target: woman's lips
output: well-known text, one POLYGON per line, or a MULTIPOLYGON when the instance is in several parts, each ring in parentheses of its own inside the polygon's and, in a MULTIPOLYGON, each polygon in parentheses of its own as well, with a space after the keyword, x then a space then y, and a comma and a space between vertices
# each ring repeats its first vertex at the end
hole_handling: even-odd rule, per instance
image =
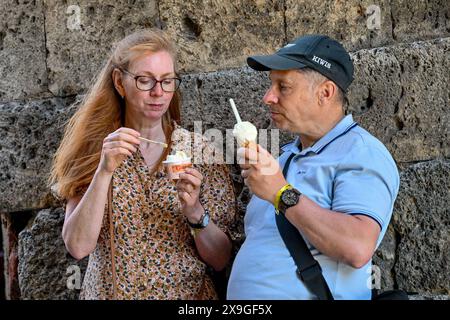
POLYGON ((163 109, 164 107, 164 105, 162 104, 146 104, 146 106, 147 106, 151 109, 157 111, 159 111, 163 109))

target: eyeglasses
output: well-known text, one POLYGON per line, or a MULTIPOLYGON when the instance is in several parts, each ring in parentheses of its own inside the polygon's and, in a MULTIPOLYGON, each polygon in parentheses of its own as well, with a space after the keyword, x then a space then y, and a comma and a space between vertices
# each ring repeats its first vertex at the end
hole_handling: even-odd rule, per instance
POLYGON ((124 69, 118 68, 120 70, 125 73, 129 74, 131 76, 135 79, 136 88, 142 91, 150 91, 155 87, 157 83, 160 83, 163 91, 168 92, 174 92, 178 89, 181 82, 181 78, 167 78, 160 80, 156 80, 155 78, 147 76, 139 76, 132 73, 124 69))

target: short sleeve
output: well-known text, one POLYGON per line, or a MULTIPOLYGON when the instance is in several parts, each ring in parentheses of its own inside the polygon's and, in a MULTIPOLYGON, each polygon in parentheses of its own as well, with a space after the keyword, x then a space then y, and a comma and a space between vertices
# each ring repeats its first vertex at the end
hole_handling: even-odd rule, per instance
POLYGON ((357 148, 356 151, 348 155, 338 166, 333 186, 333 191, 332 210, 352 215, 360 214, 368 216, 374 219, 380 226, 383 232, 384 232, 388 225, 392 214, 393 205, 397 195, 399 186, 399 177, 397 168, 394 161, 388 152, 375 147, 362 146, 357 148))

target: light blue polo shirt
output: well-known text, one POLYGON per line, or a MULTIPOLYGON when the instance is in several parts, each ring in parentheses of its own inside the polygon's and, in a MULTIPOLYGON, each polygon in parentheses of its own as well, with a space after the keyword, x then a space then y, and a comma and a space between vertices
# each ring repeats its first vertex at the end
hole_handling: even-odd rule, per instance
MULTIPOLYGON (((287 175, 287 181, 321 207, 349 215, 361 214, 372 218, 382 227, 377 244, 377 248, 385 233, 391 218, 394 203, 399 187, 399 174, 395 163, 389 152, 382 143, 354 122, 351 115, 347 115, 330 131, 313 145, 307 149, 299 150, 299 138, 281 148, 284 152, 278 159, 282 168, 290 154, 294 153, 287 175)), ((228 284, 227 299, 315 299, 315 296, 310 293, 296 275, 296 266, 278 231, 275 219, 274 205, 253 195, 249 203, 244 220, 246 238, 234 261, 228 284)), ((324 277, 335 299, 370 299, 372 278, 371 273, 372 261, 358 270, 344 263, 332 259, 322 254, 306 240, 311 252, 322 268, 324 277)))

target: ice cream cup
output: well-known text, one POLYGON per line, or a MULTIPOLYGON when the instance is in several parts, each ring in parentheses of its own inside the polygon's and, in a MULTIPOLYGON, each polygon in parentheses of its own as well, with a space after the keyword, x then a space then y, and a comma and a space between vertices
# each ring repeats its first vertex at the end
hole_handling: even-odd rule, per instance
POLYGON ((185 172, 187 168, 193 167, 189 157, 184 159, 171 161, 171 160, 162 161, 165 166, 165 167, 170 179, 175 180, 179 179, 180 177, 179 176, 180 174, 185 172))
POLYGON ((252 144, 253 145, 257 143, 253 140, 243 140, 237 139, 239 147, 240 146, 246 148, 250 148, 252 144))

